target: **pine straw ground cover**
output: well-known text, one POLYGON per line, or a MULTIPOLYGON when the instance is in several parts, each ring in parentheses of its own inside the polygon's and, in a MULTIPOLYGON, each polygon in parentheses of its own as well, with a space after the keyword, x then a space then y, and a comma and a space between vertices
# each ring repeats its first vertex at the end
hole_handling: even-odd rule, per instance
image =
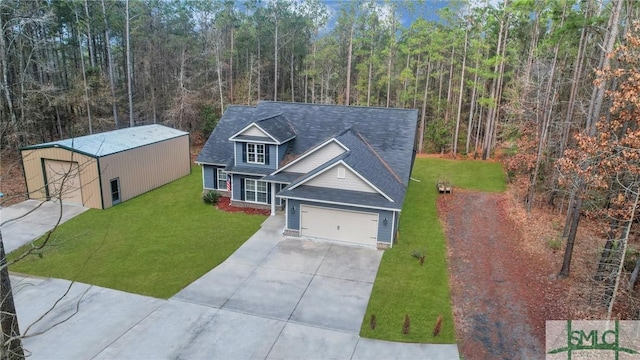
MULTIPOLYGON (((31 256, 11 266, 11 271, 46 277, 62 278, 159 298, 168 298, 222 262, 257 231, 265 216, 221 211, 201 200, 201 173, 199 167, 192 167, 192 174, 106 210, 91 209, 61 225, 53 235, 49 244, 39 256, 31 256)), ((24 247, 13 252, 10 256, 25 251, 24 247)))

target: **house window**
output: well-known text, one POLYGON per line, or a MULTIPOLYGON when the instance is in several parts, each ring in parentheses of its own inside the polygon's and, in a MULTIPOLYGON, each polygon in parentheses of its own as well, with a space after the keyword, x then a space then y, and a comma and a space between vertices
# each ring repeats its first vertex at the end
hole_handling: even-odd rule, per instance
POLYGON ((250 179, 245 179, 245 201, 251 202, 262 203, 266 204, 268 199, 268 190, 267 182, 250 179))
POLYGON ((219 168, 218 170, 217 168, 217 189, 222 190, 226 190, 227 188, 227 174, 223 169, 219 168))
POLYGON ((259 144, 247 143, 247 162, 257 164, 265 164, 265 144, 259 144))

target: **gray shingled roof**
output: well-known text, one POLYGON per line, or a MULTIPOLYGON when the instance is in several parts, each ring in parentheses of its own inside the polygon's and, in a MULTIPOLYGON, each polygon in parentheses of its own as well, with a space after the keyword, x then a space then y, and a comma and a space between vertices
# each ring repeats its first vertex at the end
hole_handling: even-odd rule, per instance
POLYGON ((234 150, 233 148, 234 144, 228 139, 233 135, 254 121, 253 115, 256 107, 242 106, 229 106, 220 120, 214 130, 196 158, 197 163, 213 164, 226 166, 233 163, 234 150))
POLYGON ((296 180, 297 179, 307 174, 302 173, 290 172, 283 172, 285 171, 275 174, 271 174, 266 176, 261 179, 267 181, 271 181, 289 184, 296 180))
POLYGON ((325 188, 308 186, 309 187, 301 187, 291 190, 286 188, 277 194, 280 196, 291 198, 325 201, 331 203, 338 203, 347 205, 351 205, 363 207, 371 207, 382 208, 392 210, 401 210, 403 203, 394 202, 390 202, 381 195, 374 193, 362 192, 338 189, 329 189, 325 188))
MULTIPOLYGON (((256 107, 240 106, 229 107, 213 132, 196 160, 200 163, 227 165, 233 163, 233 143, 228 140, 231 136, 253 122, 257 122, 266 131, 280 141, 295 135, 290 141, 285 158, 295 158, 331 138, 335 137, 351 150, 339 158, 396 202, 392 204, 382 196, 373 193, 374 197, 354 194, 362 203, 374 206, 382 206, 380 201, 387 201, 386 208, 400 208, 402 204, 410 177, 417 120, 417 110, 279 102, 260 102, 256 107)), ((279 194, 283 196, 297 196, 308 198, 321 195, 316 194, 317 190, 303 185, 293 190, 285 189, 279 194)), ((339 160, 334 159, 312 172, 316 173, 339 160)), ((337 191, 336 196, 344 196, 344 190, 337 191)), ((295 181, 309 177, 310 173, 295 181)), ((331 197, 333 192, 321 196, 331 197)), ((264 174, 260 171, 253 171, 257 174, 264 174)))
POLYGON ((394 171, 400 178, 404 184, 408 184, 410 175, 418 113, 416 109, 400 109, 328 105, 298 103, 276 102, 261 102, 257 107, 257 112, 262 119, 268 114, 277 114, 281 113, 289 119, 296 133, 288 152, 292 155, 296 156, 351 127, 363 136, 371 146, 394 171))
MULTIPOLYGON (((349 150, 343 154, 334 158, 293 182, 290 186, 294 186, 299 183, 303 183, 309 178, 339 162, 342 161, 351 168, 370 182, 377 188, 396 202, 402 203, 406 192, 406 187, 387 165, 375 154, 373 150, 352 128, 335 137, 339 142, 346 146, 349 150)), ((302 184, 299 188, 298 193, 304 189, 310 188, 302 184)))
POLYGON ((127 128, 62 140, 45 143, 25 147, 22 149, 32 149, 54 147, 59 147, 74 151, 88 156, 95 157, 105 156, 147 145, 182 136, 188 135, 189 133, 161 125, 155 124, 150 125, 127 128))
POLYGON ((296 157, 349 127, 353 127, 394 171, 404 184, 408 184, 410 174, 418 112, 414 109, 399 109, 279 102, 259 102, 257 107, 241 106, 232 106, 228 108, 197 158, 197 162, 226 165, 233 158, 233 145, 228 140, 232 135, 256 120, 264 119, 282 114, 286 117, 296 134, 289 147, 287 155, 296 157))
POLYGON ((286 116, 280 114, 275 116, 270 117, 257 121, 256 124, 277 140, 279 143, 283 143, 291 139, 296 136, 295 132, 286 116))

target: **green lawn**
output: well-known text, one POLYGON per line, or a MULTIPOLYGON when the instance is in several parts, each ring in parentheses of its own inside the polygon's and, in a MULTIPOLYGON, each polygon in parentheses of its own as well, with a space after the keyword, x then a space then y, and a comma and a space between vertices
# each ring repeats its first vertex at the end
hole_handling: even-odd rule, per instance
POLYGON ((491 192, 497 192, 506 190, 504 174, 500 163, 475 161, 458 161, 428 158, 415 160, 412 177, 422 182, 411 181, 404 204, 400 219, 398 243, 384 252, 360 334, 364 337, 396 341, 428 343, 455 343, 455 336, 449 288, 446 252, 446 240, 437 216, 436 201, 438 194, 435 184, 439 178, 446 178, 456 187, 491 192), (434 338, 432 334, 438 315, 444 316, 440 336, 434 338), (414 250, 426 251, 426 259, 423 267, 411 255, 414 250), (405 314, 410 315, 410 334, 403 334, 403 325, 405 314), (373 331, 370 327, 370 318, 373 313, 376 317, 377 326, 373 331))
MULTIPOLYGON (((11 271, 49 277, 64 278, 130 292, 162 298, 168 298, 222 262, 251 236, 265 219, 265 216, 221 212, 201 201, 201 173, 199 167, 193 167, 190 175, 106 210, 91 209, 60 226, 53 236, 49 246, 43 252, 43 257, 31 256, 11 266, 11 271)), ((24 249, 18 249, 11 254, 21 253, 24 249)))

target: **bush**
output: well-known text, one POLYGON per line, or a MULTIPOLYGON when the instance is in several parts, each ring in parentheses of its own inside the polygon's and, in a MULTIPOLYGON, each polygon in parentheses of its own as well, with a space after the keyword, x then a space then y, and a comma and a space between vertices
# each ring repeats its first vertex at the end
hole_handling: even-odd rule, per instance
POLYGON ((550 238, 547 240, 547 244, 549 248, 555 252, 556 251, 562 248, 562 240, 558 238, 550 238))
POLYGON ((217 204, 218 201, 220 196, 217 192, 211 190, 203 194, 202 199, 204 203, 209 204, 217 204))

